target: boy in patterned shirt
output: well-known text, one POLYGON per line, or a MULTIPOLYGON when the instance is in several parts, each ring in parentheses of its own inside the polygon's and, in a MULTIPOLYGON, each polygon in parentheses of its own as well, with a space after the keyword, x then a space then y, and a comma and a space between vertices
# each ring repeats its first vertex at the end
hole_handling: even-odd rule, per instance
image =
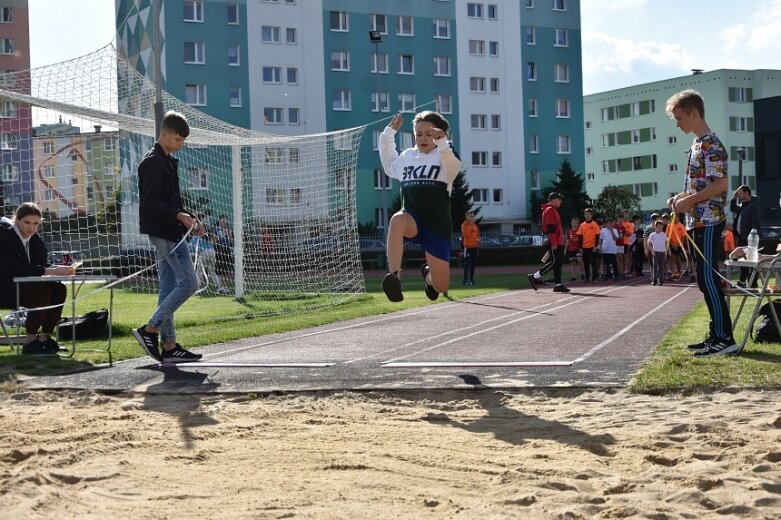
POLYGON ((684 190, 667 201, 671 211, 686 213, 687 227, 697 248, 696 255, 697 282, 708 308, 710 319, 708 335, 703 342, 688 346, 695 356, 723 355, 737 353, 739 349, 734 340, 730 315, 717 272, 718 258, 726 219, 725 212, 728 185, 727 168, 728 155, 724 145, 710 129, 704 118, 704 103, 700 94, 693 90, 685 90, 669 98, 666 105, 666 113, 677 122, 677 127, 687 134, 694 134, 685 173, 684 190))

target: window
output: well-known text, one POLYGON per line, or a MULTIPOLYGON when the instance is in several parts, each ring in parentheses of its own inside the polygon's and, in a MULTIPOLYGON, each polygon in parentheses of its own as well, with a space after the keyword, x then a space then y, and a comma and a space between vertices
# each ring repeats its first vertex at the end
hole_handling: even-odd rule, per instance
POLYGON ((281 67, 264 66, 262 69, 262 77, 263 83, 276 84, 281 83, 281 67))
POLYGON ((415 94, 407 93, 402 93, 398 95, 399 109, 400 112, 413 112, 416 105, 415 98, 415 94))
POLYGON ((492 152, 492 160, 491 165, 494 167, 501 167, 501 152, 497 151, 493 151, 495 152, 492 152))
POLYGON ((487 7, 487 18, 490 20, 497 20, 498 16, 498 8, 496 4, 488 4, 487 7))
POLYGON ((556 143, 556 154, 571 154, 571 136, 557 136, 556 143))
POLYGON ((0 134, 0 149, 5 150, 14 150, 18 148, 19 136, 16 134, 8 133, 0 134))
POLYGON ((489 56, 495 57, 499 55, 499 42, 495 41, 489 41, 489 56))
POLYGON ((240 66, 240 48, 238 44, 228 44, 228 66, 240 66))
POLYGON ((602 137, 602 147, 607 147, 611 146, 611 141, 612 139, 614 143, 614 139, 613 134, 602 134, 601 139, 602 137))
POLYGON ((300 108, 288 108, 288 124, 293 125, 300 125, 300 108))
POLYGON ((565 29, 555 29, 554 36, 554 46, 559 47, 568 47, 568 31, 565 29))
POLYGON ((399 56, 399 74, 414 74, 414 56, 409 54, 403 54, 399 56))
POLYGON ((375 190, 380 189, 390 189, 391 186, 390 177, 384 174, 383 170, 380 168, 376 168, 374 171, 374 186, 373 186, 375 190))
POLYGON ((336 71, 350 71, 350 56, 348 51, 331 51, 331 70, 336 71))
POLYGON ((414 36, 414 25, 413 16, 408 16, 402 15, 398 17, 397 24, 397 35, 402 36, 414 36))
POLYGON ((85 145, 85 151, 88 153, 92 151, 93 145, 92 140, 88 138, 87 138, 84 143, 85 145))
POLYGON ((334 90, 332 98, 332 106, 333 110, 338 111, 346 111, 351 110, 351 92, 348 90, 334 90))
POLYGON ((51 141, 44 141, 43 146, 43 153, 46 154, 50 155, 54 153, 54 143, 51 141))
POLYGON ((17 182, 19 179, 19 173, 18 166, 14 164, 2 164, 2 173, 1 178, 2 182, 17 182))
POLYGON ((437 38, 450 39, 450 20, 446 19, 436 19, 436 17, 433 21, 433 37, 437 38))
POLYGON ((745 132, 754 132, 754 127, 753 123, 754 117, 730 117, 729 120, 730 127, 730 131, 745 132))
POLYGON ((586 175, 586 179, 587 181, 591 181, 595 180, 595 174, 592 172, 588 172, 586 175))
POLYGON ((532 61, 528 62, 527 63, 527 79, 530 81, 537 81, 537 72, 536 63, 532 61))
POLYGON ((469 40, 469 54, 472 55, 481 55, 481 56, 485 54, 485 42, 482 40, 469 40))
POLYGON ((376 227, 380 229, 384 229, 387 221, 385 217, 384 208, 375 208, 375 217, 374 221, 376 227))
POLYGON ((529 45, 536 45, 536 27, 532 26, 527 26, 526 29, 526 44, 529 45))
POLYGON ((300 159, 300 149, 297 147, 293 147, 289 149, 289 163, 299 163, 300 159))
MULTIPOLYGON (((42 168, 42 173, 44 178, 48 178, 49 179, 54 177, 55 175, 55 169, 54 165, 48 164, 50 165, 44 165, 42 168)), ((7 166, 13 166, 11 165, 4 165, 4 167, 7 166)))
POLYGON ((229 107, 242 107, 242 102, 241 87, 234 85, 229 87, 229 107))
POLYGON ((382 73, 387 74, 389 70, 388 63, 388 53, 371 53, 372 63, 372 73, 382 73))
POLYGON ((284 204, 285 200, 285 190, 277 188, 266 188, 266 203, 270 205, 277 205, 284 204))
POLYGON ((14 23, 14 12, 13 7, 0 7, 0 23, 14 23))
MULTIPOLYGON (((339 150, 350 150, 352 147, 352 140, 350 135, 346 133, 339 133, 333 136, 333 145, 334 149, 339 150)), ((337 178, 341 172, 343 174, 342 170, 337 170, 337 178)))
POLYGON ((537 134, 530 134, 529 139, 529 153, 531 153, 535 154, 539 153, 539 135, 537 134))
POLYGON ((499 78, 490 78, 490 92, 493 93, 499 93, 499 82, 500 82, 499 78))
POLYGON ((491 129, 494 130, 501 130, 501 115, 499 114, 492 114, 491 117, 491 129))
POLYGON ((330 11, 330 30, 344 32, 349 31, 349 20, 347 12, 335 11, 330 11))
POLYGON ((677 137, 675 136, 668 136, 668 144, 672 145, 677 143, 677 137))
POLYGON ((289 44, 293 45, 297 44, 297 32, 295 28, 286 28, 286 43, 289 44))
POLYGON ((528 117, 539 117, 538 102, 538 98, 529 98, 527 103, 528 109, 528 117))
POLYGON ((261 43, 280 43, 280 28, 272 26, 261 26, 261 43))
POLYGON ((674 173, 678 171, 678 165, 676 164, 668 164, 668 173, 674 173))
POLYGON ((503 190, 501 189, 494 189, 493 192, 493 203, 497 203, 498 204, 502 203, 503 199, 503 190))
POLYGON ((0 54, 9 55, 13 55, 15 52, 15 40, 12 38, 0 38, 0 54))
POLYGON ((471 119, 471 129, 485 130, 487 121, 487 115, 483 114, 471 114, 470 121, 471 119))
POLYGON ((556 64, 554 71, 554 81, 557 82, 570 83, 570 66, 566 64, 556 64))
POLYGON ((239 4, 227 4, 227 23, 230 25, 239 25, 239 4))
POLYGON ((290 204, 300 204, 302 201, 302 188, 291 188, 289 192, 289 200, 290 204))
POLYGON ((588 156, 593 155, 593 147, 586 147, 585 150, 586 155, 588 156))
POLYGON ((412 132, 401 132, 401 149, 405 149, 410 148, 414 146, 414 137, 412 132))
POLYGON ((3 101, 0 105, 0 117, 5 118, 14 118, 18 116, 18 106, 16 102, 10 101, 3 101))
POLYGON ((467 13, 469 18, 483 18, 483 4, 475 3, 467 3, 467 13))
POLYGON ((484 93, 485 89, 486 79, 483 77, 470 77, 470 91, 478 93, 484 93))
POLYGON ((633 129, 631 133, 632 139, 632 143, 639 143, 641 139, 641 131, 638 129, 633 129))
POLYGON ((534 0, 524 0, 524 7, 527 8, 534 8, 534 0))
POLYGON ((274 107, 264 107, 264 122, 267 124, 283 124, 283 109, 274 107))
POLYGON ((209 170, 205 168, 191 167, 187 167, 187 187, 191 190, 206 190, 209 186, 209 170))
POLYGON ((557 99, 556 102, 555 117, 560 118, 570 118, 570 102, 566 99, 557 99))
POLYGON ((381 132, 378 130, 374 130, 372 133, 372 150, 378 150, 379 144, 379 137, 381 132))
POLYGON ((472 199, 474 203, 488 203, 488 190, 483 188, 473 189, 472 199))
POLYGON ((289 67, 286 69, 287 75, 287 84, 298 84, 298 68, 293 67, 289 67))
POLYGON ((371 17, 371 28, 373 31, 377 31, 381 34, 387 34, 387 19, 386 15, 378 14, 372 14, 371 17))
POLYGON ((111 138, 104 138, 103 141, 103 147, 104 151, 114 151, 115 149, 115 143, 113 139, 111 138))
POLYGON ((728 90, 729 101, 739 103, 745 103, 753 101, 753 89, 746 87, 730 87, 728 90))
POLYGON ((434 57, 434 76, 451 76, 450 61, 450 57, 434 57))
POLYGON ((188 22, 203 22, 204 20, 203 0, 185 0, 183 3, 183 21, 188 22))
POLYGON ((439 94, 436 98, 436 105, 438 108, 437 110, 438 112, 447 114, 452 113, 452 96, 448 94, 439 94))
POLYGON ((187 64, 205 64, 205 44, 201 42, 184 42, 184 62, 187 64))
POLYGON ((373 92, 371 96, 372 112, 389 112, 389 96, 387 92, 380 92, 378 97, 378 92, 373 92))
POLYGON ((480 166, 484 167, 487 166, 487 151, 472 151, 472 166, 480 166))
POLYGON ((566 11, 567 9, 566 0, 553 0, 553 10, 556 11, 566 11))

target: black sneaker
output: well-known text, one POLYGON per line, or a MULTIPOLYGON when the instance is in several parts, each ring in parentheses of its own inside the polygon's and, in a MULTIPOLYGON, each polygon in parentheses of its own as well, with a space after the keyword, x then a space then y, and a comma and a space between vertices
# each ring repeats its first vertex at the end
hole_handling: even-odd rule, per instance
POLYGON ((424 289, 426 295, 431 301, 435 301, 438 298, 439 294, 433 287, 427 283, 426 278, 427 275, 430 271, 430 266, 425 262, 421 267, 421 273, 423 277, 425 286, 424 289))
POLYGON ((553 292, 557 292, 566 293, 570 292, 570 289, 569 289, 562 284, 556 284, 553 289, 553 292))
POLYGON ((52 357, 56 357, 57 353, 49 348, 42 342, 37 339, 35 339, 23 345, 22 350, 22 355, 25 356, 52 357))
POLYGON ((401 283, 396 274, 392 273, 387 273, 383 279, 382 284, 382 288, 390 302, 399 302, 403 301, 403 295, 401 289, 401 283))
POLYGON ((705 339, 698 343, 687 345, 687 349, 691 351, 696 352, 705 350, 709 348, 713 340, 712 338, 706 335, 705 339))
POLYGON ((63 347, 55 340, 50 336, 49 338, 42 342, 45 347, 52 352, 56 354, 62 351, 67 351, 67 349, 63 347))
POLYGON ((531 288, 536 291, 538 290, 537 287, 537 281, 534 277, 533 274, 527 274, 527 279, 531 288))
POLYGON ((143 349, 149 356, 158 361, 162 361, 159 349, 159 337, 157 333, 149 333, 145 331, 145 327, 144 326, 133 330, 133 334, 143 349))
POLYGON ((707 349, 695 352, 694 357, 702 357, 716 355, 726 355, 737 354, 739 350, 739 347, 733 339, 714 340, 707 349))
POLYGON ((189 351, 183 348, 177 342, 175 348, 171 350, 167 350, 163 349, 162 354, 162 361, 165 363, 174 363, 193 362, 201 360, 203 356, 189 351))

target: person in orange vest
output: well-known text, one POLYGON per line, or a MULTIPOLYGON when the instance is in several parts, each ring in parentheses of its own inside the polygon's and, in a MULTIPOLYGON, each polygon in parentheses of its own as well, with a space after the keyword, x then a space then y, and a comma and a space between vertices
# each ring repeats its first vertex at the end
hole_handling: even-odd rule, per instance
POLYGON ((725 230, 723 234, 723 244, 724 254, 723 256, 725 260, 729 258, 729 254, 736 248, 736 244, 734 234, 732 230, 732 224, 728 223, 725 226, 725 230))
POLYGON ((463 285, 474 285, 474 275, 477 259, 479 252, 479 228, 475 221, 475 212, 471 210, 466 212, 466 218, 461 225, 461 231, 463 239, 463 269, 464 267, 463 285))

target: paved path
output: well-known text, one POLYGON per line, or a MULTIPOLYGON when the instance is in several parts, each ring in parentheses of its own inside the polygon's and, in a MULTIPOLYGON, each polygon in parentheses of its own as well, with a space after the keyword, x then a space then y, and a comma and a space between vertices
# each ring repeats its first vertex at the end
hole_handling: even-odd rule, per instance
POLYGON ((695 286, 686 284, 651 287, 647 277, 612 285, 573 284, 571 294, 552 293, 550 286, 493 294, 454 302, 446 300, 439 304, 288 333, 269 335, 196 349, 205 355, 201 363, 182 365, 160 365, 145 357, 75 374, 32 378, 24 383, 31 388, 59 388, 166 393, 197 393, 396 389, 472 388, 476 382, 499 388, 576 386, 581 387, 624 387, 664 335, 701 295, 695 286))

